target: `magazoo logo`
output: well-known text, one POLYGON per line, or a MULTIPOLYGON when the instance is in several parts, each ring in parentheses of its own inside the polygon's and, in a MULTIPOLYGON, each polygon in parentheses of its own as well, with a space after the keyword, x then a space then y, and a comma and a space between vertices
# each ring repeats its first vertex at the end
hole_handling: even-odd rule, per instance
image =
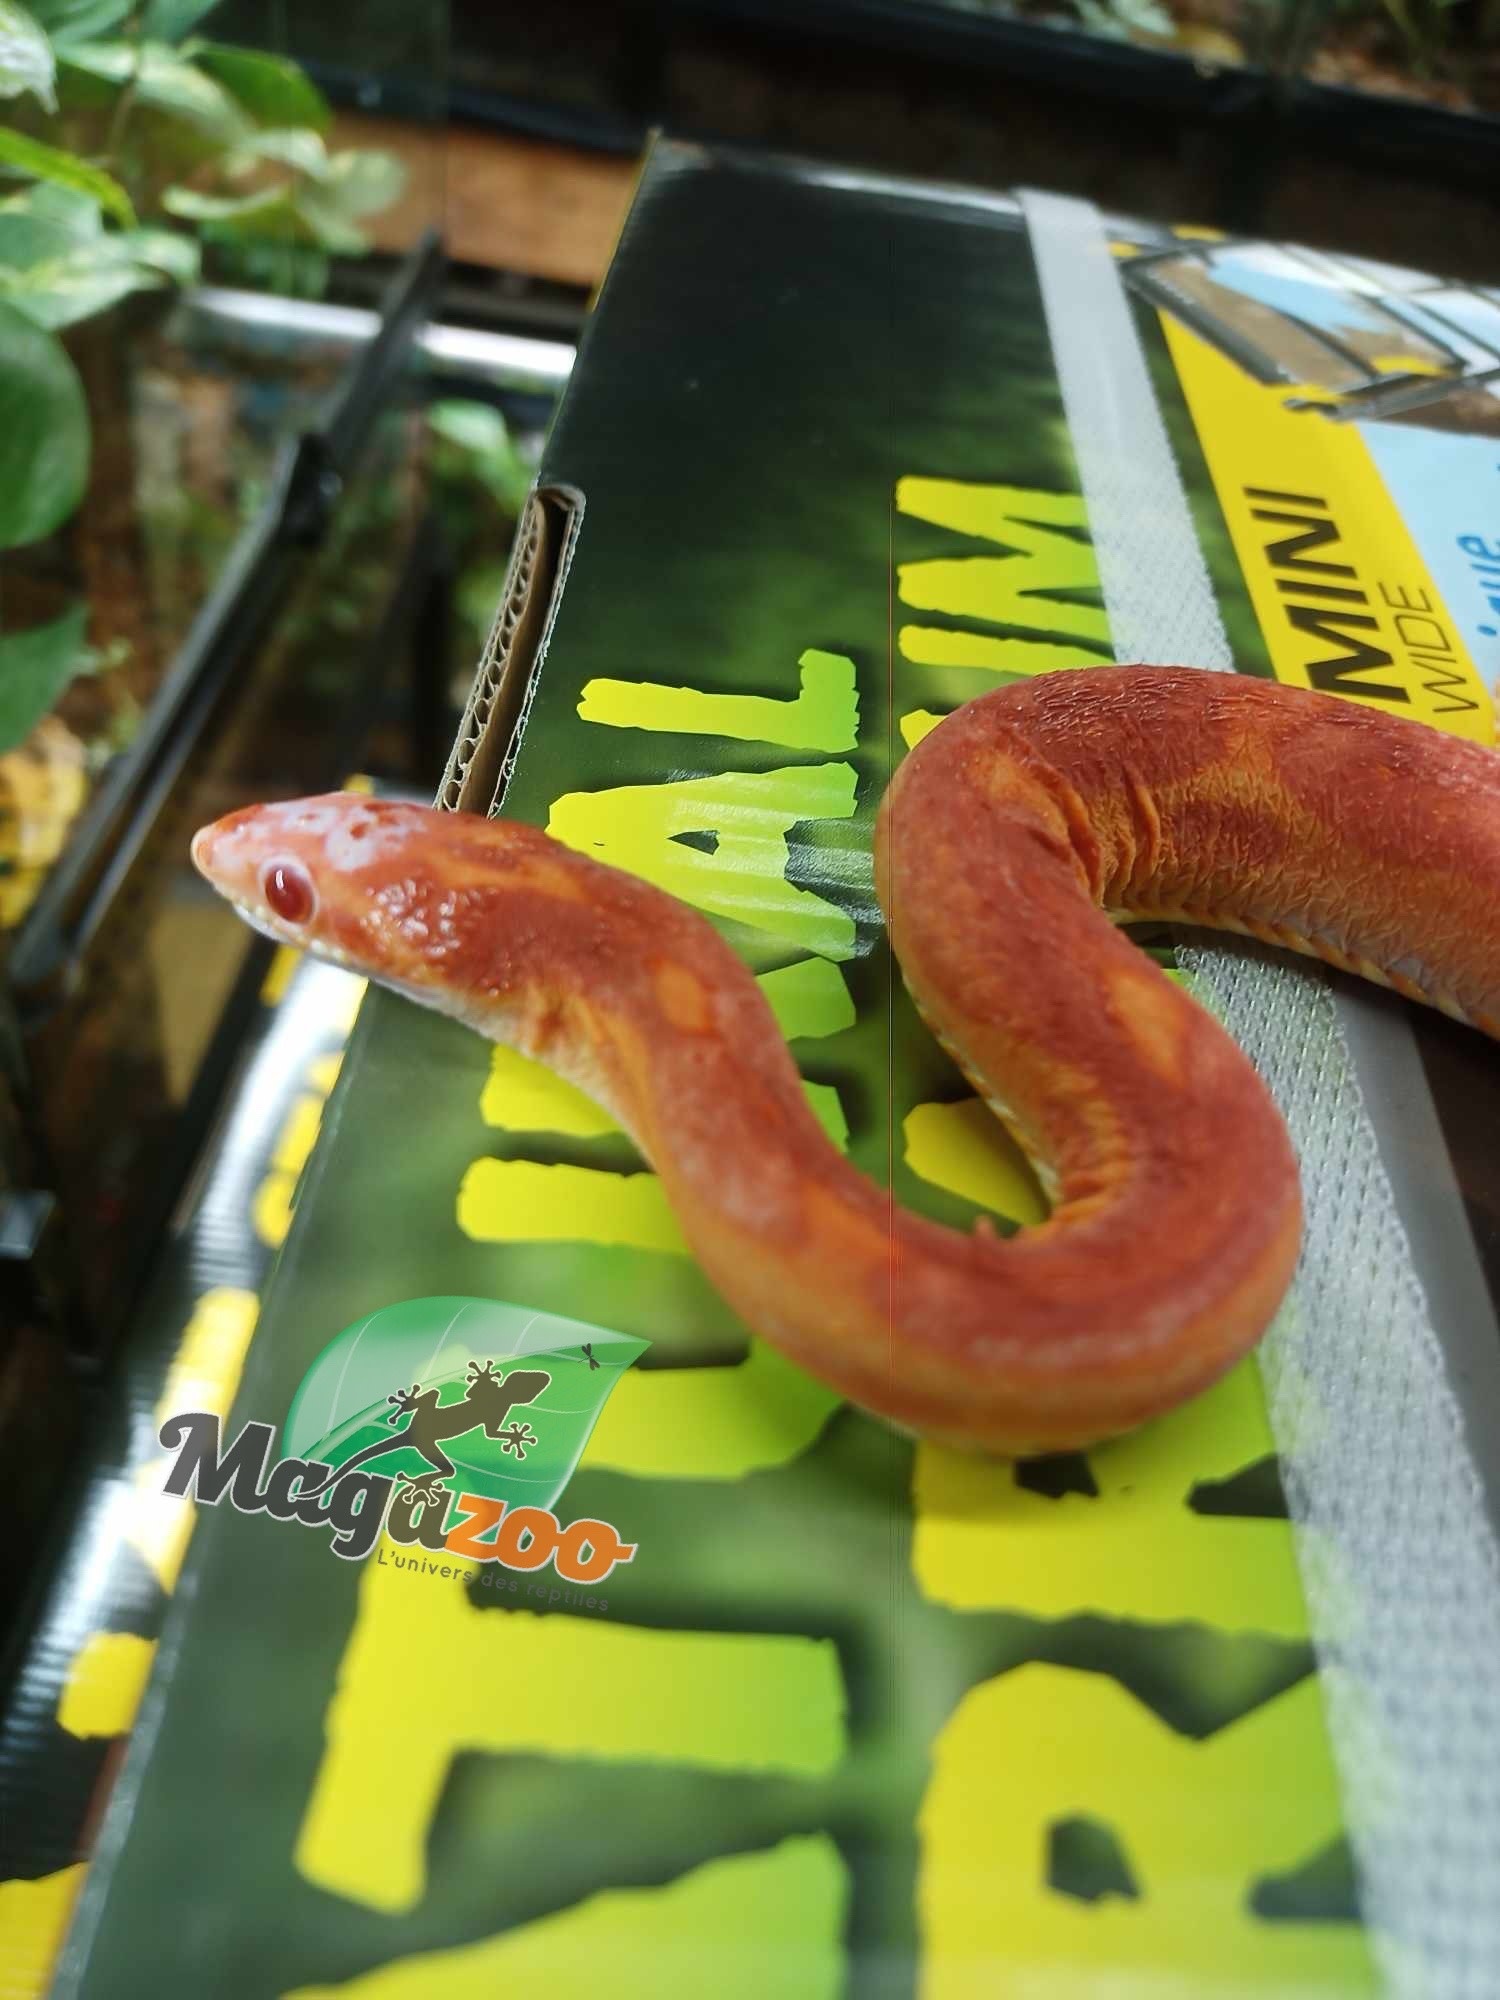
POLYGON ((235 1510, 330 1532, 333 1552, 348 1561, 368 1557, 384 1531, 392 1541, 523 1572, 549 1564, 570 1585, 597 1584, 637 1552, 609 1522, 583 1518, 564 1525, 551 1509, 569 1482, 610 1392, 648 1342, 544 1313, 473 1298, 428 1298, 393 1305, 345 1329, 313 1362, 294 1397, 275 1460, 273 1424, 247 1421, 222 1452, 218 1416, 198 1411, 170 1416, 159 1429, 159 1443, 177 1455, 164 1491, 215 1506, 226 1497, 235 1510))

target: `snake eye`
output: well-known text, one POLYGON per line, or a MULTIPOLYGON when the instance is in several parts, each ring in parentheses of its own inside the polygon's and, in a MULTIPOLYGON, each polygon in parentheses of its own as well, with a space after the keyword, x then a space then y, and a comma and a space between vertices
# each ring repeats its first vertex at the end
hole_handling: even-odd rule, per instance
POLYGON ((301 867, 293 862, 283 860, 267 863, 262 875, 262 891, 268 908, 285 922, 296 925, 304 924, 314 914, 317 899, 311 879, 301 867))

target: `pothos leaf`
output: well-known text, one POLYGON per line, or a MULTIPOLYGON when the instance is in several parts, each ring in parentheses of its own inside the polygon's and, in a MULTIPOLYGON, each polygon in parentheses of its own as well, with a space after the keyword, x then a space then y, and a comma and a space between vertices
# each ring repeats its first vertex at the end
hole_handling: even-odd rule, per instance
POLYGON ((30 92, 50 112, 56 110, 54 53, 48 36, 33 15, 14 0, 0 0, 0 97, 14 97, 30 92))
MULTIPOLYGON (((307 241, 304 232, 276 238, 246 233, 237 235, 232 228, 205 228, 214 240, 217 264, 227 282, 276 292, 287 298, 322 299, 327 295, 330 275, 328 254, 315 244, 307 241)), ((291 214, 291 221, 301 230, 300 220, 291 214)))
POLYGON ((293 62, 263 52, 208 42, 195 49, 195 61, 202 70, 215 79, 258 124, 281 129, 304 128, 323 134, 331 124, 331 110, 324 96, 293 62))
POLYGON ((0 202, 0 267, 20 270, 69 254, 81 239, 66 221, 37 211, 25 196, 16 196, 0 202))
POLYGON ((250 125, 241 109, 219 84, 177 51, 161 43, 146 41, 136 44, 121 42, 76 43, 58 51, 63 66, 123 88, 132 87, 141 104, 185 121, 223 143, 232 144, 245 137, 250 125))
POLYGON ((368 246, 364 235, 335 201, 330 201, 322 187, 302 186, 294 196, 294 205, 314 240, 331 252, 359 256, 368 246))
POLYGON ((363 235, 328 203, 311 183, 267 189, 240 197, 206 194, 187 188, 169 188, 162 197, 163 207, 174 216, 197 222, 217 233, 239 239, 314 244, 331 252, 357 254, 367 248, 363 235))
POLYGON ((481 481, 507 511, 518 514, 528 498, 534 470, 514 444, 502 413, 491 406, 473 400, 455 399, 436 402, 428 409, 428 423, 437 436, 463 454, 464 470, 481 481))
POLYGON ((18 200, 0 204, 0 294, 35 323, 57 330, 104 310, 131 292, 156 288, 166 281, 189 284, 199 275, 200 251, 193 238, 160 229, 133 229, 109 232, 78 229, 41 212, 39 205, 18 200))
POLYGON ((0 301, 0 548, 32 543, 52 532, 78 507, 86 482, 90 447, 89 419, 83 388, 72 363, 57 338, 11 306, 0 301))
POLYGON ((320 134, 312 128, 268 128, 255 134, 227 156, 224 162, 225 172, 232 176, 248 173, 261 163, 271 162, 289 167, 312 178, 321 178, 328 170, 328 155, 320 134))
POLYGON ((195 240, 184 234, 164 229, 142 228, 119 233, 107 239, 113 250, 135 262, 160 272, 178 285, 194 284, 200 274, 201 252, 195 240))
POLYGON ((70 240, 80 242, 95 239, 103 233, 103 221, 98 202, 92 197, 50 182, 40 182, 12 198, 5 204, 7 209, 23 209, 35 219, 65 232, 70 240))
POLYGON ((394 203, 404 191, 407 177, 404 165, 393 155, 379 151, 357 149, 339 152, 332 157, 322 178, 322 194, 330 199, 343 217, 356 218, 376 213, 394 203))
POLYGON ((93 664, 85 643, 87 610, 79 604, 49 624, 18 633, 0 633, 0 753, 7 752, 27 738, 77 672, 93 664))
POLYGON ((97 202, 51 183, 39 183, 0 202, 0 264, 16 271, 70 255, 81 246, 96 244, 105 232, 97 202))
POLYGON ((0 128, 0 168, 11 168, 36 180, 43 180, 88 196, 126 228, 135 224, 135 214, 125 189, 108 173, 71 153, 41 142, 8 128, 0 128))
POLYGON ((132 10, 135 0, 31 0, 31 11, 56 48, 72 41, 96 39, 126 19, 132 10))
POLYGON ((171 187, 164 191, 161 204, 167 212, 185 220, 208 223, 248 224, 259 217, 266 223, 269 233, 280 233, 270 229, 271 218, 280 210, 289 206, 287 192, 282 189, 267 189, 240 196, 215 195, 184 187, 171 187))
POLYGON ((18 273, 0 273, 0 297, 38 326, 58 330, 100 313, 134 292, 158 288, 166 281, 160 272, 143 262, 102 258, 87 251, 63 259, 37 265, 18 273))
POLYGON ((220 0, 147 0, 142 25, 143 33, 148 37, 170 43, 177 42, 218 4, 220 0))
POLYGON ((509 430, 502 413, 491 405, 468 399, 445 399, 431 404, 427 414, 429 425, 438 435, 470 452, 489 452, 510 447, 509 430))

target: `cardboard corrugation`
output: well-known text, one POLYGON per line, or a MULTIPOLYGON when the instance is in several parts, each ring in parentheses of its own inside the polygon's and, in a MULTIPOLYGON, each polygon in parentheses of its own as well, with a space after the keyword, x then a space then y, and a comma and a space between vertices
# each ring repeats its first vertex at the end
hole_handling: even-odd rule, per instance
POLYGON ((583 495, 562 487, 538 487, 529 496, 516 532, 502 593, 437 798, 440 809, 491 814, 498 811, 534 683, 542 661, 583 509, 583 495))

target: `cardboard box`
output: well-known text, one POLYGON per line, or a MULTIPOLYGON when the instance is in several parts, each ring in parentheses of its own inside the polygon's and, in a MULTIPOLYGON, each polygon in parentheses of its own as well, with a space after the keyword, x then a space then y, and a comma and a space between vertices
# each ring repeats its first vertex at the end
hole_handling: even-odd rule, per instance
MULTIPOLYGON (((278 1455, 317 1357, 402 1301, 501 1301, 582 1326, 547 1331, 588 1381, 589 1329, 649 1343, 619 1368, 575 1470, 538 1511, 617 1537, 601 1582, 574 1581, 519 1535, 507 1564, 456 1558, 417 1533, 374 1541, 363 1560, 337 1560, 327 1530, 239 1508, 204 1508, 59 1988, 87 2000, 493 1994, 1372 1994, 1379 1988, 1363 1927, 1290 1525, 1253 1361, 1189 1408, 1106 1451, 1023 1466, 987 1465, 909 1441, 841 1405, 734 1320, 687 1255, 653 1175, 588 1103, 521 1059, 385 994, 369 996, 300 1197, 225 1439, 248 1421, 274 1427, 278 1455)), ((719 921, 764 984, 827 1127, 870 1173, 926 1214, 964 1225, 1039 1217, 1031 1173, 917 1023, 892 965, 871 886, 868 845, 889 772, 922 724, 998 680, 1111 657, 1077 471, 1023 217, 1015 203, 659 144, 649 162, 541 468, 538 493, 442 798, 507 811, 650 878, 719 921)), ((1489 615, 1461 574, 1455 478, 1421 471, 1472 462, 1498 404, 1459 382, 1469 424, 1341 323, 1343 385, 1307 384, 1315 347, 1275 254, 1120 226, 1138 321, 1222 615, 1245 669, 1389 701, 1491 741, 1489 615), (1289 619, 1277 583, 1289 546, 1369 570, 1375 627, 1289 619), (1373 461, 1368 439, 1335 419, 1366 378, 1411 398, 1373 461), (1424 663, 1378 586, 1419 577, 1444 610, 1424 663), (1276 434, 1295 461, 1276 489, 1306 497, 1298 523, 1266 522, 1256 442, 1276 434), (1335 417, 1286 411, 1279 383, 1323 396, 1335 417)), ((1424 1026, 1413 1076, 1436 1151, 1403 1168, 1403 1211, 1420 1261, 1467 1259, 1484 1313, 1500 1266, 1494 1169, 1495 1064, 1442 1024, 1424 1026)))

